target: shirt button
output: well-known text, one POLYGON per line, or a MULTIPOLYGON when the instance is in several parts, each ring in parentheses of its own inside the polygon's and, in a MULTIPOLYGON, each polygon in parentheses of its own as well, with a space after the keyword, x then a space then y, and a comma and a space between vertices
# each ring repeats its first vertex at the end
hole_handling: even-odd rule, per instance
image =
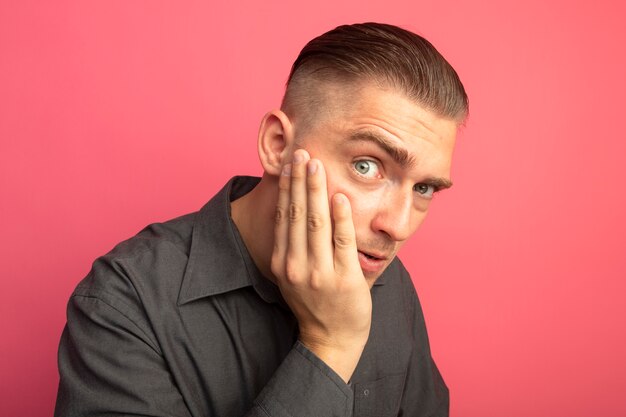
POLYGON ((370 390, 369 389, 365 389, 363 392, 363 393, 364 396, 368 396, 370 394, 370 390))

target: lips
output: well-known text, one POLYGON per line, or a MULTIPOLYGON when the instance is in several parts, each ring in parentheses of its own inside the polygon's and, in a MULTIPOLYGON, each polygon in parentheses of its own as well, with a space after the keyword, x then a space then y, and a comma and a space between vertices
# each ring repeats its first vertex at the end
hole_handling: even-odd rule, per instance
POLYGON ((379 254, 374 254, 358 250, 358 256, 360 265, 363 272, 382 272, 382 270, 385 266, 386 262, 386 256, 379 254))
POLYGON ((387 259, 383 256, 379 256, 366 252, 362 251, 358 251, 369 259, 378 260, 382 260, 387 259))

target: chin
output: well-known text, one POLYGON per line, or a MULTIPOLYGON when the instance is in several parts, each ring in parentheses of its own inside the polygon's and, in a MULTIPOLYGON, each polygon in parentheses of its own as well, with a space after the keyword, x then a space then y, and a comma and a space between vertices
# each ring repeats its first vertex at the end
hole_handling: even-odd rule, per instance
POLYGON ((363 272, 365 279, 367 282, 370 288, 372 288, 375 283, 382 274, 382 272, 378 273, 367 272, 363 272))

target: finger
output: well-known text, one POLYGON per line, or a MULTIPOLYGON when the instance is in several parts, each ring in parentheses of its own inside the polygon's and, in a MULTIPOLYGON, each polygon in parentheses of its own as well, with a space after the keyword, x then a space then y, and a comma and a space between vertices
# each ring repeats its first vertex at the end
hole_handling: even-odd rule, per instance
POLYGON ((289 227, 288 236, 287 261, 287 269, 292 270, 296 265, 300 267, 307 265, 307 236, 306 231, 307 227, 306 222, 307 207, 306 184, 306 167, 309 156, 305 150, 299 149, 294 154, 291 174, 290 195, 288 210, 289 227))
POLYGON ((290 198, 291 164, 284 165, 279 179, 278 188, 278 197, 275 217, 274 240, 274 246, 272 255, 271 266, 272 272, 275 276, 280 277, 284 276, 284 272, 286 256, 288 244, 288 232, 289 228, 288 211, 290 198))
POLYGON ((331 224, 325 170, 321 161, 313 159, 308 162, 307 169, 307 231, 309 264, 314 264, 318 268, 329 270, 332 266, 333 255, 332 244, 332 228, 331 224))
POLYGON ((332 212, 334 224, 334 232, 333 236, 334 248, 334 263, 336 272, 342 275, 351 271, 360 270, 357 251, 355 232, 350 203, 346 196, 338 193, 333 196, 332 203, 332 212))

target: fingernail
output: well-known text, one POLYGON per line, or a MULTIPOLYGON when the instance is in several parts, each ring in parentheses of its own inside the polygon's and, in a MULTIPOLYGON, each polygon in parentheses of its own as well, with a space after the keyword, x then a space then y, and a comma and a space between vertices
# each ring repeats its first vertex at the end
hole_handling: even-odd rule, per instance
POLYGON ((345 195, 341 194, 335 194, 334 199, 335 197, 335 202, 339 204, 345 204, 347 203, 347 199, 345 195))
POLYGON ((291 172, 291 164, 286 164, 285 166, 284 164, 282 171, 282 175, 286 176, 290 176, 291 172))
POLYGON ((304 158, 301 152, 295 152, 293 158, 293 162, 297 164, 302 162, 304 158))
POLYGON ((318 169, 318 166, 316 161, 314 160, 310 160, 308 163, 308 167, 307 165, 309 175, 312 175, 316 173, 318 169))

